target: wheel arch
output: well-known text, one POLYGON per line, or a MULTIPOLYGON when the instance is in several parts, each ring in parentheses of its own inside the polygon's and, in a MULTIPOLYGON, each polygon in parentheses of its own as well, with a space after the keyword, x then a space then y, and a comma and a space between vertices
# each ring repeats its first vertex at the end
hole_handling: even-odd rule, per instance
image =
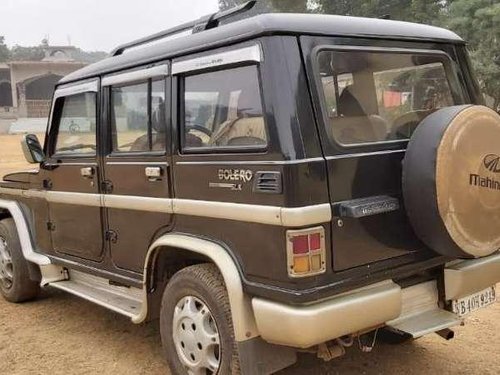
POLYGON ((35 251, 36 246, 30 228, 30 223, 26 213, 26 208, 20 203, 15 201, 0 199, 0 219, 13 218, 20 242, 23 255, 25 259, 28 263, 28 267, 32 280, 40 281, 40 285, 45 285, 53 281, 57 281, 63 278, 61 267, 54 265, 48 257, 35 251))
POLYGON ((22 249, 23 254, 26 260, 30 262, 41 266, 51 264, 50 259, 47 257, 34 251, 34 245, 32 235, 29 228, 30 228, 29 223, 21 206, 18 202, 0 199, 0 219, 11 217, 15 223, 22 249))
MULTIPOLYGON (((145 262, 143 279, 145 298, 149 300, 151 296, 149 292, 153 275, 155 262, 161 252, 180 252, 185 255, 191 253, 190 259, 197 263, 209 262, 215 264, 222 276, 228 293, 230 304, 235 336, 236 341, 244 341, 258 336, 258 334, 250 298, 244 293, 240 274, 236 263, 228 250, 222 245, 209 239, 201 238, 179 233, 170 233, 162 236, 156 240, 150 247, 147 254, 145 262)), ((135 323, 139 323, 145 320, 148 314, 148 303, 144 303, 142 311, 134 320, 135 323)))

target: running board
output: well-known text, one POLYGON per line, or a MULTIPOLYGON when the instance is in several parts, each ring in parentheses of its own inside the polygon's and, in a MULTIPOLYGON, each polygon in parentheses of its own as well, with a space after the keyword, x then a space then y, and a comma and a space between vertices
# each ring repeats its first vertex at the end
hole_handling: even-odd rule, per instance
POLYGON ((421 337, 427 334, 439 331, 461 324, 462 320, 456 315, 438 307, 438 289, 435 281, 431 281, 403 289, 403 307, 402 314, 397 319, 387 322, 388 327, 397 331, 405 333, 415 338, 421 337))
POLYGON ((109 280, 74 270, 68 270, 69 279, 47 284, 53 287, 70 293, 128 317, 132 319, 137 318, 141 312, 142 306, 142 290, 137 288, 117 286, 109 284, 109 280))

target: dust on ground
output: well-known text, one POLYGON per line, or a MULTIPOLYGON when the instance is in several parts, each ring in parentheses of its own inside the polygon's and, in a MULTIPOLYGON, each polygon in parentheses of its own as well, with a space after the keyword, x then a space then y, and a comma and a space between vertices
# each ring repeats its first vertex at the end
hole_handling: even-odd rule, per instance
MULTIPOLYGON (((129 374, 170 374, 162 355, 158 326, 156 322, 136 326, 126 318, 63 292, 47 288, 40 299, 33 302, 16 305, 0 300, 0 361, 3 374, 75 375, 80 374, 124 375, 129 374)), ((500 302, 476 313, 467 319, 465 327, 457 327, 455 340, 446 341, 434 333, 411 343, 394 346, 377 343, 372 353, 363 353, 355 347, 348 349, 346 356, 327 363, 321 361, 311 354, 300 354, 298 363, 289 369, 282 371, 279 375, 316 374, 382 374, 386 375, 441 374, 466 374, 497 375, 500 371, 500 302)))

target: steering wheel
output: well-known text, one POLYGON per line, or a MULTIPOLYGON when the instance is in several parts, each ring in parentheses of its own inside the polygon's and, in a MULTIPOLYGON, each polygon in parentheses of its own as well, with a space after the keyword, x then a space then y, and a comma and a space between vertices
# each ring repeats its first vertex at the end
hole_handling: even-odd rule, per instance
POLYGON ((187 125, 185 129, 187 134, 190 130, 195 130, 201 132, 205 134, 210 138, 213 132, 205 127, 200 125, 187 125))

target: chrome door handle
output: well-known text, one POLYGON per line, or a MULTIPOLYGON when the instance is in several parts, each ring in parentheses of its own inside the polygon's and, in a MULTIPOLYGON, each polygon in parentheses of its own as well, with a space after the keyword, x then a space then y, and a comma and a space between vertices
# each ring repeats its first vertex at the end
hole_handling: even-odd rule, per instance
POLYGON ((155 181, 156 180, 161 179, 162 175, 162 168, 160 167, 146 167, 145 170, 145 174, 147 178, 151 181, 155 181))
POLYGON ((85 178, 93 178, 95 172, 93 167, 85 167, 80 169, 81 176, 85 178))

